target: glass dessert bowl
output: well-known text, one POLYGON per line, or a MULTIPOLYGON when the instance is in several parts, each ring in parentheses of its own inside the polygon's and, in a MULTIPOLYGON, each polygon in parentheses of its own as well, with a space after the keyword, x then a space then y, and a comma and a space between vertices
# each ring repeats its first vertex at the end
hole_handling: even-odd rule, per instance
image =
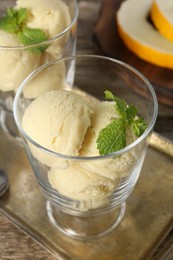
MULTIPOLYGON (((76 40, 77 26, 78 8, 76 0, 63 0, 43 1, 12 0, 8 1, 2 0, 0 8, 0 90, 0 123, 5 132, 6 132, 13 136, 18 136, 18 133, 15 124, 12 111, 14 97, 17 90, 22 81, 34 70, 38 67, 54 59, 57 59, 69 55, 75 55, 76 49, 76 40)), ((28 94, 33 97, 39 95, 44 88, 40 88, 37 84, 37 87, 33 86, 33 87, 28 94)), ((55 73, 52 68, 49 72, 49 77, 55 77, 55 73)), ((40 83, 42 86, 47 79, 46 78, 40 83)))
POLYGON ((102 236, 113 230, 123 219, 127 199, 134 188, 140 174, 149 141, 157 116, 158 107, 155 93, 151 85, 146 78, 130 66, 117 60, 99 56, 89 55, 74 56, 53 61, 38 68, 24 80, 16 94, 14 102, 14 117, 34 173, 39 184, 47 200, 45 205, 50 222, 57 228, 70 237, 78 239, 88 239, 102 236), (46 75, 50 67, 56 67, 58 72, 59 65, 64 63, 66 72, 57 83, 65 86, 61 91, 49 91, 36 98, 28 98, 26 93, 42 74, 46 75), (75 69, 71 75, 68 69, 73 63, 75 69), (136 90, 140 89, 141 96, 134 89, 134 84, 136 90), (106 97, 110 101, 105 101, 105 91, 106 97))

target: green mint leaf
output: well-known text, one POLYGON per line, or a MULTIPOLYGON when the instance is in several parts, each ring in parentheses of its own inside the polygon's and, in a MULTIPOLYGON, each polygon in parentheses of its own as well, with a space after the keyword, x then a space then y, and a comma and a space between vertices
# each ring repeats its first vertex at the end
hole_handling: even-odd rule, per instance
MULTIPOLYGON (((43 42, 47 40, 48 40, 45 34, 42 30, 38 29, 34 29, 28 28, 26 26, 26 22, 29 11, 25 8, 16 9, 12 8, 8 8, 7 11, 6 15, 2 18, 0 20, 0 28, 5 31, 9 33, 16 33, 18 36, 22 44, 25 46, 42 43, 43 42)), ((29 50, 36 54, 40 54, 44 52, 48 45, 43 44, 42 46, 30 48, 29 50)))
MULTIPOLYGON (((33 29, 25 27, 22 31, 18 33, 18 36, 23 45, 26 46, 41 43, 47 40, 47 38, 45 34, 42 30, 38 29, 33 29)), ((43 53, 48 46, 44 44, 38 47, 34 47, 29 49, 30 50, 34 53, 36 54, 40 54, 43 53)))
POLYGON ((0 28, 5 31, 9 33, 17 33, 21 30, 24 25, 27 15, 27 10, 24 8, 20 8, 19 10, 12 8, 8 8, 7 11, 6 15, 0 19, 0 28))
POLYGON ((16 21, 16 17, 13 14, 12 10, 10 9, 9 10, 8 8, 7 15, 1 18, 0 21, 0 28, 5 31, 9 33, 15 33, 19 31, 19 29, 18 25, 16 21))
POLYGON ((3 18, 2 20, 1 18, 0 24, 0 28, 5 31, 9 33, 17 33, 19 30, 18 26, 12 21, 8 19, 10 18, 3 18))
POLYGON ((137 112, 138 114, 138 112, 137 108, 133 105, 128 105, 124 100, 117 97, 111 92, 107 89, 105 92, 105 98, 111 100, 115 101, 115 113, 119 113, 119 118, 114 120, 108 124, 105 128, 100 131, 98 137, 96 141, 97 145, 97 149, 99 150, 100 155, 104 155, 109 153, 114 152, 123 148, 126 146, 126 129, 129 128, 133 130, 134 134, 138 137, 142 135, 145 130, 146 130, 147 126, 143 118, 138 117, 137 112))
POLYGON ((97 149, 99 150, 100 155, 103 155, 111 153, 119 150, 125 147, 126 145, 126 129, 124 124, 124 120, 120 119, 115 119, 117 120, 114 120, 104 128, 100 131, 98 137, 96 141, 97 145, 97 149))
POLYGON ((143 134, 147 127, 147 126, 143 118, 139 118, 139 119, 133 121, 132 126, 132 128, 136 136, 139 137, 143 134))
POLYGON ((111 91, 107 90, 103 93, 105 94, 105 99, 107 99, 115 101, 114 99, 115 97, 111 91))
POLYGON ((20 27, 24 27, 26 24, 25 25, 28 13, 28 10, 25 8, 21 8, 16 11, 16 16, 17 22, 20 27))
POLYGON ((127 108, 126 113, 126 118, 128 125, 131 125, 135 119, 136 116, 138 112, 137 108, 133 105, 129 105, 127 108))
POLYGON ((15 18, 14 12, 15 14, 15 9, 13 8, 8 7, 7 9, 6 16, 7 17, 13 19, 14 16, 15 18))
POLYGON ((105 93, 105 98, 108 99, 113 100, 115 102, 115 106, 116 110, 119 114, 121 117, 125 118, 126 116, 127 104, 124 100, 119 98, 112 94, 113 93, 108 90, 107 90, 103 93, 105 93))
POLYGON ((28 12, 26 8, 15 9, 13 8, 7 8, 7 13, 6 17, 7 17, 12 20, 19 26, 24 25, 22 24, 26 22, 26 17, 27 19, 28 12))

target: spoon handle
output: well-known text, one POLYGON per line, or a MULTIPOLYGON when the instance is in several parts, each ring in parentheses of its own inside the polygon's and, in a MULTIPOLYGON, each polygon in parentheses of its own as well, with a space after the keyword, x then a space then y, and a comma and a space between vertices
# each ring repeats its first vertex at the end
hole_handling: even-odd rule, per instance
POLYGON ((0 171, 0 196, 1 196, 5 193, 8 188, 8 178, 5 173, 1 170, 0 171))

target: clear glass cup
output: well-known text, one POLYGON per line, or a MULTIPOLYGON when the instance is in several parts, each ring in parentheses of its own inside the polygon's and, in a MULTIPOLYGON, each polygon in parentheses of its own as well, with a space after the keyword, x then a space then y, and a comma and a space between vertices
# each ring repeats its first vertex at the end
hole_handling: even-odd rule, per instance
POLYGON ((56 60, 37 69, 22 83, 16 94, 14 102, 14 117, 36 178, 46 198, 46 205, 48 217, 51 223, 65 234, 70 237, 78 239, 89 239, 95 237, 101 237, 114 229, 121 221, 124 215, 126 206, 126 201, 133 189, 139 177, 145 156, 150 137, 157 117, 158 109, 157 99, 154 91, 148 80, 136 70, 127 64, 110 58, 100 56, 88 55, 82 55, 74 57, 67 57, 60 60, 56 60), (71 156, 64 154, 54 152, 40 145, 31 138, 25 131, 22 126, 22 118, 28 106, 33 100, 25 97, 25 92, 30 88, 30 84, 37 79, 42 72, 47 73, 49 68, 64 63, 67 70, 72 63, 75 64, 75 70, 71 77, 68 72, 63 79, 63 83, 68 90, 79 94, 90 104, 104 100, 104 91, 108 89, 121 98, 124 98, 128 104, 134 104, 138 109, 140 116, 144 117, 147 124, 147 129, 139 138, 121 150, 106 155, 89 156, 71 156), (58 186, 52 185, 54 179, 58 186), (139 96, 138 91, 143 94, 139 96), (135 84, 135 92, 133 87, 135 84))
MULTIPOLYGON (((46 1, 38 1, 17 1, 24 7, 31 11, 32 17, 27 26, 31 28, 36 28, 38 27, 44 31, 49 40, 45 41, 40 44, 36 44, 25 46, 22 45, 15 34, 10 33, 0 30, 0 123, 4 131, 15 137, 19 135, 18 134, 14 120, 12 110, 14 97, 17 90, 22 81, 34 70, 38 67, 52 60, 67 56, 76 55, 77 26, 78 10, 77 0, 59 0, 61 9, 61 13, 57 9, 50 12, 50 10, 46 9, 46 1), (33 49, 46 47, 47 46, 46 50, 40 54, 33 53, 33 49), (58 24, 62 21, 61 25, 58 24), (39 8, 39 2, 41 5, 39 8)), ((2 0, 0 6, 0 18, 6 13, 8 7, 16 7, 17 0, 2 0)), ((41 87, 37 92, 33 87, 28 95, 33 96, 40 95, 41 87)), ((55 72, 50 69, 49 74, 50 77, 54 77, 55 72)), ((43 85, 47 79, 45 78, 39 83, 43 85)), ((57 2, 53 1, 52 5, 57 2)))

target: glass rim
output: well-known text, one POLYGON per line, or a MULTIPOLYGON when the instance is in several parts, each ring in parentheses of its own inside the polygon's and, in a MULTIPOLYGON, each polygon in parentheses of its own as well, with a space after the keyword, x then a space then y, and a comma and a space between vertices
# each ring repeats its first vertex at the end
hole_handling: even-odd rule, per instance
POLYGON ((56 41, 56 40, 62 36, 67 32, 70 30, 77 20, 79 12, 77 1, 78 0, 72 0, 74 3, 74 16, 71 22, 68 27, 63 30, 63 31, 51 38, 47 40, 40 43, 38 43, 30 45, 25 46, 21 45, 15 46, 1 46, 0 44, 0 50, 15 51, 23 50, 27 50, 31 48, 40 47, 41 47, 41 46, 46 44, 46 45, 56 41))
POLYGON ((158 103, 156 94, 151 84, 145 76, 137 70, 130 65, 126 63, 119 60, 108 57, 97 55, 81 54, 83 55, 77 55, 73 56, 65 57, 51 61, 39 67, 27 76, 25 80, 22 82, 17 91, 14 100, 13 109, 14 117, 15 121, 20 133, 31 143, 36 147, 41 150, 50 155, 58 157, 64 159, 68 160, 85 161, 95 160, 106 159, 119 156, 124 153, 129 151, 141 142, 149 135, 153 128, 157 117, 158 111, 158 103), (38 74, 46 68, 54 64, 61 62, 70 60, 83 59, 95 59, 109 61, 115 63, 113 64, 118 64, 126 68, 137 75, 144 82, 150 91, 151 95, 153 99, 154 108, 153 109, 153 114, 149 124, 148 124, 147 128, 141 136, 139 137, 133 142, 122 149, 115 152, 104 155, 92 156, 75 156, 67 155, 50 150, 39 144, 32 139, 25 131, 20 123, 18 116, 17 109, 17 107, 18 101, 23 90, 28 83, 29 82, 38 74))

